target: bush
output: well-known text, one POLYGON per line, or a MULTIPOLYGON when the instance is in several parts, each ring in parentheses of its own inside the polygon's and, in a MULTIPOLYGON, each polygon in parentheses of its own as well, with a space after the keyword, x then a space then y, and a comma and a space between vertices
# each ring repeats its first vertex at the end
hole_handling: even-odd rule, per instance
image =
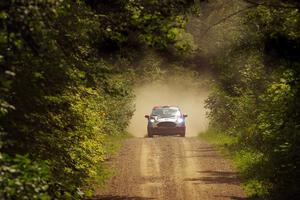
POLYGON ((51 200, 50 196, 48 195, 49 183, 49 176, 50 172, 48 167, 46 163, 31 161, 28 156, 16 155, 14 158, 4 154, 0 154, 0 199, 18 199, 23 200, 36 199, 51 200))

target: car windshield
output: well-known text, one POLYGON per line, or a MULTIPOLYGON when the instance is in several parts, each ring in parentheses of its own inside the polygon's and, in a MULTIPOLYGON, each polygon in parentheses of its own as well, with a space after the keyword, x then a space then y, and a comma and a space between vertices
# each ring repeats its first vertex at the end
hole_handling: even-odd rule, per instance
POLYGON ((166 117, 170 117, 179 116, 181 115, 179 109, 177 108, 156 108, 158 109, 153 109, 152 112, 152 116, 166 117))

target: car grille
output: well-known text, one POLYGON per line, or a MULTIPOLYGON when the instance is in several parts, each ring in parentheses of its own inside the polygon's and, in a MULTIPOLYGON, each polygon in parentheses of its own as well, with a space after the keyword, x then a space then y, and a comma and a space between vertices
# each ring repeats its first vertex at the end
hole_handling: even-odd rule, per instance
POLYGON ((161 122, 156 125, 159 127, 176 127, 176 124, 172 122, 161 122))

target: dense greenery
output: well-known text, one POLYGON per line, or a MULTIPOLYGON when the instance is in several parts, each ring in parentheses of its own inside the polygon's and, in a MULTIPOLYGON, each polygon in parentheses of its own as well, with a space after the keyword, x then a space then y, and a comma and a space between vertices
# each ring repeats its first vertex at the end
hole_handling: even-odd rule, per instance
POLYGON ((244 18, 245 25, 243 37, 235 42, 233 46, 216 62, 216 87, 213 93, 207 101, 207 106, 210 110, 210 117, 213 125, 218 131, 238 139, 239 149, 248 162, 244 171, 248 180, 247 186, 254 196, 269 199, 300 199, 298 179, 300 178, 300 132, 299 125, 300 117, 299 113, 300 105, 300 12, 300 5, 298 1, 291 1, 266 0, 264 1, 247 1, 253 8, 248 10, 244 18))
MULTIPOLYGON (((33 0, 9 0, 0 2, 0 63, 1 67, 0 82, 0 135, 1 139, 0 146, 1 150, 0 159, 0 199, 77 199, 89 194, 91 186, 103 180, 104 173, 101 164, 111 150, 108 144, 108 137, 115 135, 125 134, 125 129, 133 112, 133 102, 132 85, 136 76, 134 70, 130 68, 128 60, 133 58, 128 55, 134 45, 136 49, 144 45, 161 48, 165 48, 170 44, 177 44, 178 38, 183 32, 186 20, 184 16, 193 1, 161 1, 115 0, 111 1, 33 0)), ((188 45, 182 43, 174 47, 180 50, 188 48, 188 45)))

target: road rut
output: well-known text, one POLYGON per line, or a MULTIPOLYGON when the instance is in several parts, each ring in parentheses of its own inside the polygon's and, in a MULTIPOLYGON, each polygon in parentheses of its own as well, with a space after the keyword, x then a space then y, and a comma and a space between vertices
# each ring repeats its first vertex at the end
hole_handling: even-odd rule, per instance
POLYGON ((152 199, 175 200, 242 200, 247 199, 245 194, 241 188, 239 180, 236 172, 228 159, 221 156, 217 150, 207 143, 196 138, 166 137, 156 137, 154 138, 135 138, 126 140, 119 154, 112 158, 111 164, 116 171, 116 175, 109 180, 106 186, 97 190, 96 195, 94 199, 105 200, 143 200, 152 199))

